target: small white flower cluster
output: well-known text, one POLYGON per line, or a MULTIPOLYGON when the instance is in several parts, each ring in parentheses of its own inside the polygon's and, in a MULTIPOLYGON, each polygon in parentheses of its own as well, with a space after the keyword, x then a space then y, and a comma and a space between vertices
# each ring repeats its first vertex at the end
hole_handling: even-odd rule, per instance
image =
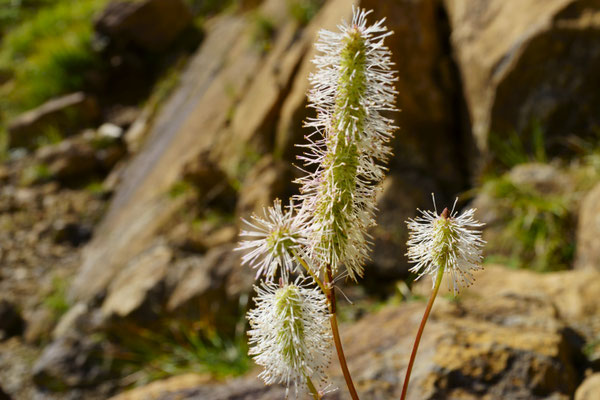
POLYGON ((264 218, 254 215, 248 220, 243 220, 249 229, 241 231, 240 236, 248 239, 241 241, 237 249, 245 251, 242 262, 249 265, 257 270, 256 279, 263 275, 269 280, 273 280, 279 270, 285 279, 293 271, 295 263, 292 251, 301 252, 308 244, 307 238, 308 232, 303 213, 294 213, 295 209, 294 205, 291 201, 289 207, 284 212, 280 199, 275 199, 274 206, 263 210, 264 218))
POLYGON ((407 257, 415 264, 409 271, 419 274, 417 279, 424 275, 430 275, 435 283, 436 276, 440 268, 451 277, 453 293, 457 294, 461 286, 470 286, 474 280, 472 272, 481 268, 483 242, 480 229, 484 224, 477 222, 474 218, 475 209, 470 209, 458 216, 454 209, 451 213, 446 208, 439 216, 436 211, 420 211, 420 216, 407 222, 409 232, 408 248, 407 257))
POLYGON ((328 324, 327 300, 319 288, 311 287, 297 278, 296 283, 280 286, 268 281, 255 288, 257 292, 256 307, 247 314, 251 328, 249 332, 250 354, 255 356, 255 362, 265 368, 259 375, 266 384, 281 383, 288 385, 294 384, 296 391, 305 384, 305 375, 319 382, 327 382, 325 370, 329 366, 331 355, 331 335, 328 324))

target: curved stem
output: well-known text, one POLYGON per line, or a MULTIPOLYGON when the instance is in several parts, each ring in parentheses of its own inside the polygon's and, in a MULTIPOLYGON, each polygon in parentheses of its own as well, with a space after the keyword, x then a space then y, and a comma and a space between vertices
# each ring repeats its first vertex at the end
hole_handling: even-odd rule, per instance
POLYGON ((359 400, 359 398, 353 383, 350 372, 348 368, 342 345, 341 339, 340 337, 336 314, 336 301, 334 289, 331 284, 332 280, 331 266, 327 266, 325 277, 325 293, 329 302, 330 312, 330 320, 334 342, 342 371, 351 396, 353 400, 359 400))
POLYGON ((327 292, 325 287, 321 281, 308 265, 304 259, 297 254, 295 250, 292 249, 291 251, 294 256, 295 256, 297 260, 305 269, 322 290, 325 295, 327 295, 327 292))
POLYGON ((305 376, 307 385, 312 396, 314 400, 321 400, 322 398, 309 376, 305 373, 304 376, 305 376))
POLYGON ((435 284, 426 308, 420 325, 415 340, 409 362, 407 369, 402 391, 400 400, 405 400, 406 395, 409 381, 412 369, 420 341, 423 331, 439 289, 443 276, 444 268, 439 268, 437 273, 436 280, 435 284))

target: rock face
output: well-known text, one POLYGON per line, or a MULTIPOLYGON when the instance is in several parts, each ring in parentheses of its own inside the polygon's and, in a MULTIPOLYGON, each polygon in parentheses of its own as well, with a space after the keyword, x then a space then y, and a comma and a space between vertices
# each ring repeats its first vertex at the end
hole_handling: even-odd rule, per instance
POLYGON ((597 185, 585 196, 582 202, 578 218, 577 237, 577 248, 576 261, 575 265, 579 268, 595 268, 600 270, 600 249, 598 245, 598 239, 600 236, 600 213, 598 209, 598 205, 600 201, 600 185, 597 185))
POLYGON ((575 400, 592 400, 597 397, 600 392, 600 373, 595 373, 585 379, 584 381, 577 390, 575 394, 575 400))
POLYGON ((35 155, 35 162, 46 167, 49 177, 64 183, 76 181, 85 181, 91 177, 104 175, 110 171, 120 159, 126 155, 125 147, 119 137, 104 135, 99 131, 88 130, 82 134, 64 140, 57 144, 43 147, 38 150, 35 155))
MULTIPOLYGON (((409 265, 406 256, 406 242, 408 238, 405 221, 416 216, 416 209, 432 203, 431 194, 439 188, 434 179, 423 177, 416 171, 404 171, 403 173, 393 172, 384 180, 382 191, 377 200, 378 211, 376 216, 377 224, 371 231, 374 244, 371 256, 372 260, 367 267, 365 274, 365 279, 382 280, 404 278, 408 276, 409 265), (420 190, 415 190, 416 186, 420 190)), ((437 200, 442 204, 446 203, 444 197, 438 195, 437 200)))
POLYGON ((546 146, 555 153, 560 150, 560 138, 573 133, 580 135, 590 134, 600 125, 600 94, 588 88, 598 86, 600 78, 600 5, 593 1, 559 0, 529 0, 511 3, 501 0, 445 0, 452 27, 451 39, 461 72, 474 134, 480 149, 487 150, 495 139, 502 140, 513 131, 517 132, 525 143, 529 143, 532 126, 538 123, 546 136, 546 146))
POLYGON ((401 112, 392 115, 400 128, 393 143, 394 156, 391 160, 391 170, 400 172, 408 170, 427 171, 426 176, 435 178, 441 190, 451 193, 459 192, 466 184, 468 167, 472 160, 470 135, 462 135, 461 100, 458 73, 448 53, 447 26, 439 1, 433 0, 382 2, 370 0, 362 0, 359 6, 374 10, 373 19, 386 18, 385 25, 395 33, 386 40, 386 45, 390 48, 398 75, 396 86, 398 93, 397 105, 401 112))
POLYGON ((98 343, 86 338, 62 337, 46 347, 42 355, 35 363, 33 370, 33 380, 39 387, 59 391, 69 387, 84 387, 93 385, 106 378, 104 369, 98 363, 97 354, 102 354, 102 348, 98 343))
POLYGON ((117 42, 121 45, 132 43, 147 51, 156 52, 165 50, 174 39, 192 22, 193 16, 189 8, 183 0, 145 0, 136 2, 122 1, 117 1, 109 4, 95 22, 95 27, 98 32, 117 42))
MULTIPOLYGON (((543 275, 522 271, 512 271, 495 265, 478 274, 478 282, 462 294, 457 301, 450 301, 440 295, 425 330, 409 386, 408 398, 416 400, 453 399, 525 400, 538 399, 571 399, 581 381, 586 362, 581 351, 586 340, 592 340, 596 332, 600 310, 593 294, 600 290, 600 275, 595 271, 572 271, 543 275)), ((412 302, 396 306, 389 306, 341 330, 349 366, 361 398, 385 400, 399 397, 413 340, 425 306, 424 302, 412 302)), ((221 384, 191 384, 187 387, 173 384, 173 391, 164 385, 162 393, 152 392, 157 400, 202 398, 221 399, 278 399, 285 393, 281 387, 263 387, 253 371, 248 377, 221 384)), ((328 399, 347 399, 347 393, 336 361, 331 369, 338 391, 327 396, 328 399)), ((596 381, 592 375, 577 391, 577 396, 585 396, 596 381)), ((427 296, 431 290, 428 279, 417 287, 416 292, 427 296)))
MULTIPOLYGON (((230 163, 244 153, 245 139, 250 143, 269 143, 268 137, 260 136, 263 127, 274 126, 273 119, 277 114, 273 108, 278 106, 278 100, 286 90, 293 70, 303 55, 302 51, 292 51, 296 60, 287 55, 283 59, 288 67, 277 64, 278 57, 269 55, 269 61, 263 62, 262 54, 250 43, 239 39, 255 28, 241 16, 225 16, 213 22, 201 47, 181 78, 180 87, 165 105, 150 131, 144 148, 128 165, 110 208, 90 245, 86 248, 81 271, 72 288, 73 298, 86 301, 104 292, 111 279, 131 259, 150 246, 155 237, 182 204, 178 199, 169 198, 168 194, 173 185, 185 175, 187 166, 202 155, 221 170, 231 173, 238 168, 230 163), (272 74, 282 70, 281 81, 265 100, 257 103, 255 91, 262 87, 252 86, 253 78, 269 71, 272 74), (253 126, 261 132, 249 131, 243 123, 232 120, 229 110, 235 110, 247 98, 254 99, 254 104, 263 107, 252 116, 253 126)), ((259 10, 279 23, 273 39, 272 53, 284 55, 289 46, 307 46, 315 39, 309 36, 300 40, 290 30, 295 24, 289 20, 286 3, 273 0, 264 3, 259 10)), ((350 8, 345 0, 329 4, 329 26, 333 27, 350 8)), ((239 112, 247 112, 240 106, 239 112)))
POLYGON ((78 129, 88 126, 94 122, 99 116, 99 109, 95 99, 81 92, 78 92, 58 98, 50 100, 37 108, 29 111, 19 116, 10 123, 8 129, 10 147, 23 147, 32 148, 35 144, 35 139, 44 134, 50 129, 56 129, 63 134, 72 134, 78 129))

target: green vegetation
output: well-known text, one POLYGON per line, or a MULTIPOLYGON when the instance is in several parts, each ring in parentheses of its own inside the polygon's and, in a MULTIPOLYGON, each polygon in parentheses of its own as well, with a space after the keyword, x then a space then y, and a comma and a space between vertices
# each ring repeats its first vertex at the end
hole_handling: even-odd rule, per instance
POLYGON ((0 69, 12 71, 13 80, 2 88, 2 107, 9 115, 34 107, 54 96, 83 88, 85 84, 85 73, 101 63, 91 48, 92 26, 91 21, 94 13, 104 5, 107 0, 84 0, 74 1, 60 0, 44 8, 8 32, 2 43, 0 50, 0 69))
POLYGON ((490 169, 494 171, 483 177, 481 188, 476 191, 490 198, 496 208, 494 212, 498 217, 497 223, 487 227, 488 236, 486 262, 500 262, 516 268, 524 268, 540 271, 547 271, 565 269, 571 266, 575 252, 576 214, 582 195, 594 186, 600 178, 600 140, 594 140, 578 143, 580 157, 570 162, 554 159, 552 163, 558 174, 568 183, 567 187, 557 182, 544 189, 528 184, 514 182, 507 170, 521 164, 532 163, 548 164, 549 160, 545 135, 539 124, 534 122, 530 131, 520 136, 514 131, 500 140, 497 135, 491 136, 490 146, 495 160, 490 169))
POLYGON ((29 186, 38 183, 44 182, 52 178, 52 174, 49 169, 47 165, 43 164, 34 164, 25 168, 22 173, 20 179, 20 184, 23 186, 29 186))
POLYGON ((182 180, 175 182, 171 187, 169 191, 169 197, 173 199, 177 198, 193 190, 193 188, 192 184, 186 181, 182 180))
POLYGON ((0 73, 4 78, 4 84, 0 78, 0 143, 5 148, 6 137, 4 123, 19 113, 37 106, 55 96, 87 88, 86 77, 90 71, 102 68, 103 63, 92 49, 92 16, 109 0, 0 0, 0 31, 5 33, 0 44, 0 73))
POLYGON ((593 339, 587 343, 586 344, 583 349, 583 353, 590 361, 595 360, 600 360, 600 335, 599 335, 594 339, 593 339))
POLYGON ((166 331, 161 332, 127 323, 119 324, 119 334, 111 334, 111 340, 118 345, 119 350, 113 356, 114 366, 124 374, 135 372, 140 378, 135 380, 137 385, 142 385, 150 381, 166 377, 190 372, 209 374, 218 379, 230 376, 237 376, 246 372, 250 367, 251 363, 247 353, 247 347, 244 335, 230 339, 225 339, 214 333, 210 334, 204 333, 195 326, 181 322, 173 321, 166 331))
POLYGON ((93 181, 89 183, 85 186, 85 190, 90 193, 97 196, 103 195, 106 191, 105 187, 101 181, 93 181))
POLYGON ((68 310, 70 306, 67 300, 67 295, 68 281, 58 276, 55 276, 52 281, 52 289, 50 293, 44 300, 44 306, 52 312, 53 318, 57 322, 68 310))
POLYGON ((192 10, 194 15, 203 17, 206 16, 210 16, 216 14, 225 10, 230 9, 237 7, 239 0, 186 0, 186 1, 192 10))
POLYGON ((307 25, 314 16, 316 15, 323 3, 323 0, 287 0, 289 13, 300 25, 307 25))
POLYGON ((506 137, 500 137, 495 134, 490 134, 490 149, 495 158, 506 168, 511 168, 519 164, 530 162, 547 162, 548 158, 546 153, 545 140, 545 136, 540 124, 534 121, 529 132, 522 136, 514 131, 510 132, 506 137))
POLYGON ((489 255, 488 260, 502 260, 514 267, 532 269, 538 271, 565 269, 570 265, 574 255, 574 236, 575 224, 574 217, 571 211, 573 207, 572 200, 568 194, 543 193, 532 187, 515 184, 507 174, 488 180, 480 190, 494 199, 499 214, 505 216, 506 220, 499 234, 493 238, 487 246, 487 250, 489 255))
POLYGON ((55 0, 0 0, 0 37, 8 30, 12 28, 22 21, 28 18, 36 12, 41 7, 52 4, 55 0))
POLYGON ((256 11, 252 16, 252 23, 251 42, 260 52, 268 52, 272 46, 272 42, 276 28, 274 21, 267 16, 256 11))

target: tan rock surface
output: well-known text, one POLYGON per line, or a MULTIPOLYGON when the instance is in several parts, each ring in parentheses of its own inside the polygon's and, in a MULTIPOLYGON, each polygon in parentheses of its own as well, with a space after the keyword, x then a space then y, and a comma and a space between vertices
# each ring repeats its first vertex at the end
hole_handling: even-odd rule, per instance
POLYGON ((600 394, 600 373, 595 373, 586 378, 576 391, 575 396, 575 400, 593 400, 597 398, 600 394))
MULTIPOLYGON (((595 271, 573 271, 543 275, 491 266, 478 275, 478 282, 454 301, 440 294, 424 333, 411 380, 408 399, 417 400, 451 399, 456 400, 537 400, 546 399, 565 400, 571 398, 580 382, 580 358, 581 344, 573 333, 574 328, 588 327, 600 317, 596 302, 600 274, 595 271)), ((370 400, 398 399, 413 340, 425 306, 421 300, 395 305, 389 305, 355 323, 344 325, 341 330, 349 366, 361 397, 370 400)), ((264 387, 253 372, 247 377, 220 384, 194 385, 163 393, 160 400, 204 398, 219 399, 280 399, 284 390, 280 387, 264 387)), ((325 397, 330 400, 349 398, 335 360, 331 369, 337 391, 325 397)), ((427 280, 417 286, 416 293, 429 294, 431 282, 427 280)), ((586 382, 577 393, 586 393, 594 381, 586 382)))
POLYGON ((600 203, 600 185, 596 185, 593 189, 588 192, 583 199, 580 209, 578 219, 577 234, 576 238, 577 242, 577 249, 575 265, 579 268, 594 268, 600 270, 600 213, 598 207, 600 203))
POLYGON ((169 264, 173 255, 171 250, 167 246, 159 245, 141 254, 130 262, 114 279, 108 289, 107 297, 102 306, 102 312, 107 317, 114 315, 121 317, 125 317, 129 316, 139 308, 148 298, 148 292, 155 288, 157 284, 165 278, 169 264))

